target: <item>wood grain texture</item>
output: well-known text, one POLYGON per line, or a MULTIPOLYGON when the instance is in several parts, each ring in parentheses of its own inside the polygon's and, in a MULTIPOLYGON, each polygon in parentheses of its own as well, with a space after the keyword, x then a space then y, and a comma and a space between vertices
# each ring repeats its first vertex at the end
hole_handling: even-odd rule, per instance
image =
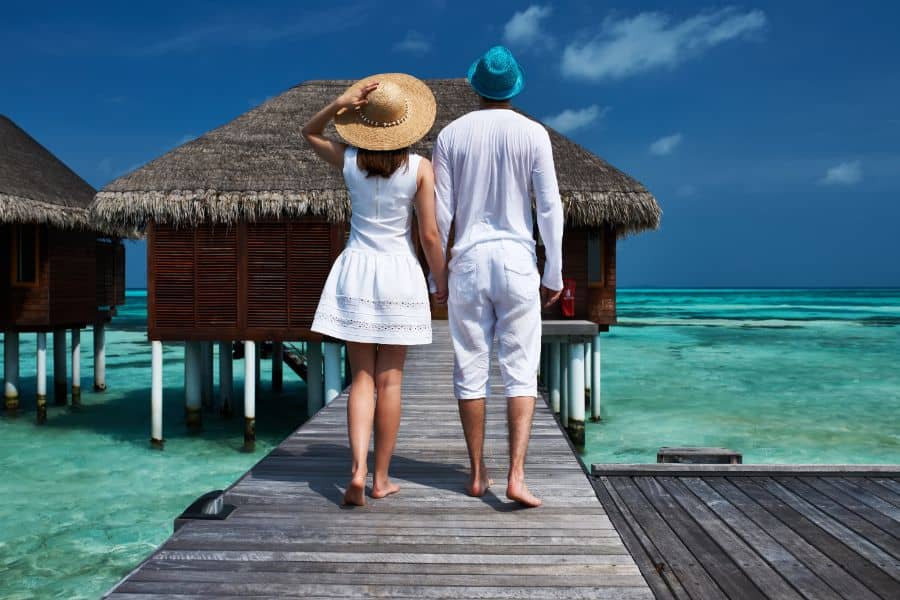
MULTIPOLYGON (((446 322, 434 322, 434 344, 410 349, 404 380, 404 413, 391 475, 401 487, 400 493, 382 500, 369 499, 365 508, 345 509, 339 506, 350 468, 345 416, 347 396, 343 393, 228 488, 225 501, 238 507, 226 521, 190 521, 111 591, 109 598, 176 597, 279 597, 338 598, 387 597, 430 598, 653 598, 652 592, 612 524, 545 402, 539 398, 529 454, 528 484, 546 502, 540 509, 524 510, 504 497, 507 461, 505 403, 498 388, 488 404, 485 458, 496 484, 484 498, 471 498, 464 493, 467 455, 452 389, 452 356, 446 322)), ((499 383, 496 365, 491 376, 499 383)))

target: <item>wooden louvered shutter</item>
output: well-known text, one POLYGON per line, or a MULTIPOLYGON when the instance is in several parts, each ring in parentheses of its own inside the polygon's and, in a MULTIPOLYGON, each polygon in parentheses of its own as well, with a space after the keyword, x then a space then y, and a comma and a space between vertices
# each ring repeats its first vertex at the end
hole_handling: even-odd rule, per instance
POLYGON ((251 329, 285 329, 288 325, 288 234, 288 224, 283 222, 263 222, 247 224, 247 327, 251 329))
POLYGON ((205 225, 196 229, 195 236, 196 286, 196 328, 237 327, 237 303, 238 299, 237 262, 237 231, 235 227, 205 225))
POLYGON ((289 259, 288 266, 291 327, 306 329, 310 327, 326 280, 335 256, 333 234, 333 226, 325 222, 298 221, 290 225, 290 242, 288 246, 289 259))
POLYGON ((192 229, 178 230, 171 226, 153 224, 151 229, 148 253, 151 282, 149 292, 151 299, 148 315, 148 324, 151 336, 156 329, 182 328, 189 330, 194 328, 194 233, 192 229))

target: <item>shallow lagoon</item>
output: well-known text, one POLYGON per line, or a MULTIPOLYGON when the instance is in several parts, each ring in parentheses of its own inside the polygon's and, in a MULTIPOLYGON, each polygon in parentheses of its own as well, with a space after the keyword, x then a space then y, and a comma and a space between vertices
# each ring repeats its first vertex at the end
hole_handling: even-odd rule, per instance
MULTIPOLYGON (((603 423, 588 424, 585 462, 653 462, 661 445, 722 445, 744 452, 746 462, 900 463, 900 290, 626 290, 619 293, 620 325, 603 337, 603 423)), ((145 295, 133 292, 108 331, 108 392, 91 393, 91 333, 83 334, 83 408, 55 408, 51 394, 47 425, 34 425, 34 335, 22 335, 23 412, 17 419, 0 418, 0 464, 3 474, 0 514, 0 598, 97 598, 169 535, 173 518, 200 493, 228 485, 304 421, 304 385, 286 369, 284 393, 273 396, 265 383, 258 404, 257 449, 254 454, 241 453, 241 420, 205 416, 204 433, 190 436, 183 426, 182 351, 176 344, 165 347, 165 452, 149 450, 149 344, 145 341, 145 295)), ((235 361, 236 390, 241 389, 242 361, 235 361)), ((263 360, 263 382, 268 380, 268 363, 263 360)))

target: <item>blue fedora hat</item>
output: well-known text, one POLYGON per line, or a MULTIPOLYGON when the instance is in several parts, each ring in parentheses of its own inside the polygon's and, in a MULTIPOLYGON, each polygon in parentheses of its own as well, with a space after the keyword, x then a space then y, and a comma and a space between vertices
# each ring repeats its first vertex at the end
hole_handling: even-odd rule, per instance
POLYGON ((483 97, 494 100, 508 100, 521 92, 525 83, 524 72, 509 49, 503 46, 494 46, 472 64, 468 71, 467 79, 474 90, 483 97))

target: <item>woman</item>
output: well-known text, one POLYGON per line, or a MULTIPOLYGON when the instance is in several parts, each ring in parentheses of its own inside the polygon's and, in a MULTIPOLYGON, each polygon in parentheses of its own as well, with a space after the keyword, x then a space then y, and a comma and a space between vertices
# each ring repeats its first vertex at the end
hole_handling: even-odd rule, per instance
POLYGON ((344 504, 364 506, 368 448, 374 420, 375 434, 375 468, 371 497, 382 498, 399 490, 389 479, 388 471, 400 424, 402 371, 407 346, 431 343, 431 317, 426 283, 411 240, 411 210, 414 202, 422 245, 437 286, 438 302, 447 299, 447 273, 435 216, 434 175, 430 161, 409 151, 409 147, 428 133, 435 119, 435 100, 429 88, 417 78, 402 74, 381 74, 359 81, 318 113, 303 127, 303 135, 320 157, 343 172, 352 207, 351 232, 345 248, 333 266, 322 293, 311 330, 346 341, 352 373, 348 410, 348 429, 352 458, 352 475, 344 496, 344 504), (322 136, 330 119, 347 145, 322 136))

